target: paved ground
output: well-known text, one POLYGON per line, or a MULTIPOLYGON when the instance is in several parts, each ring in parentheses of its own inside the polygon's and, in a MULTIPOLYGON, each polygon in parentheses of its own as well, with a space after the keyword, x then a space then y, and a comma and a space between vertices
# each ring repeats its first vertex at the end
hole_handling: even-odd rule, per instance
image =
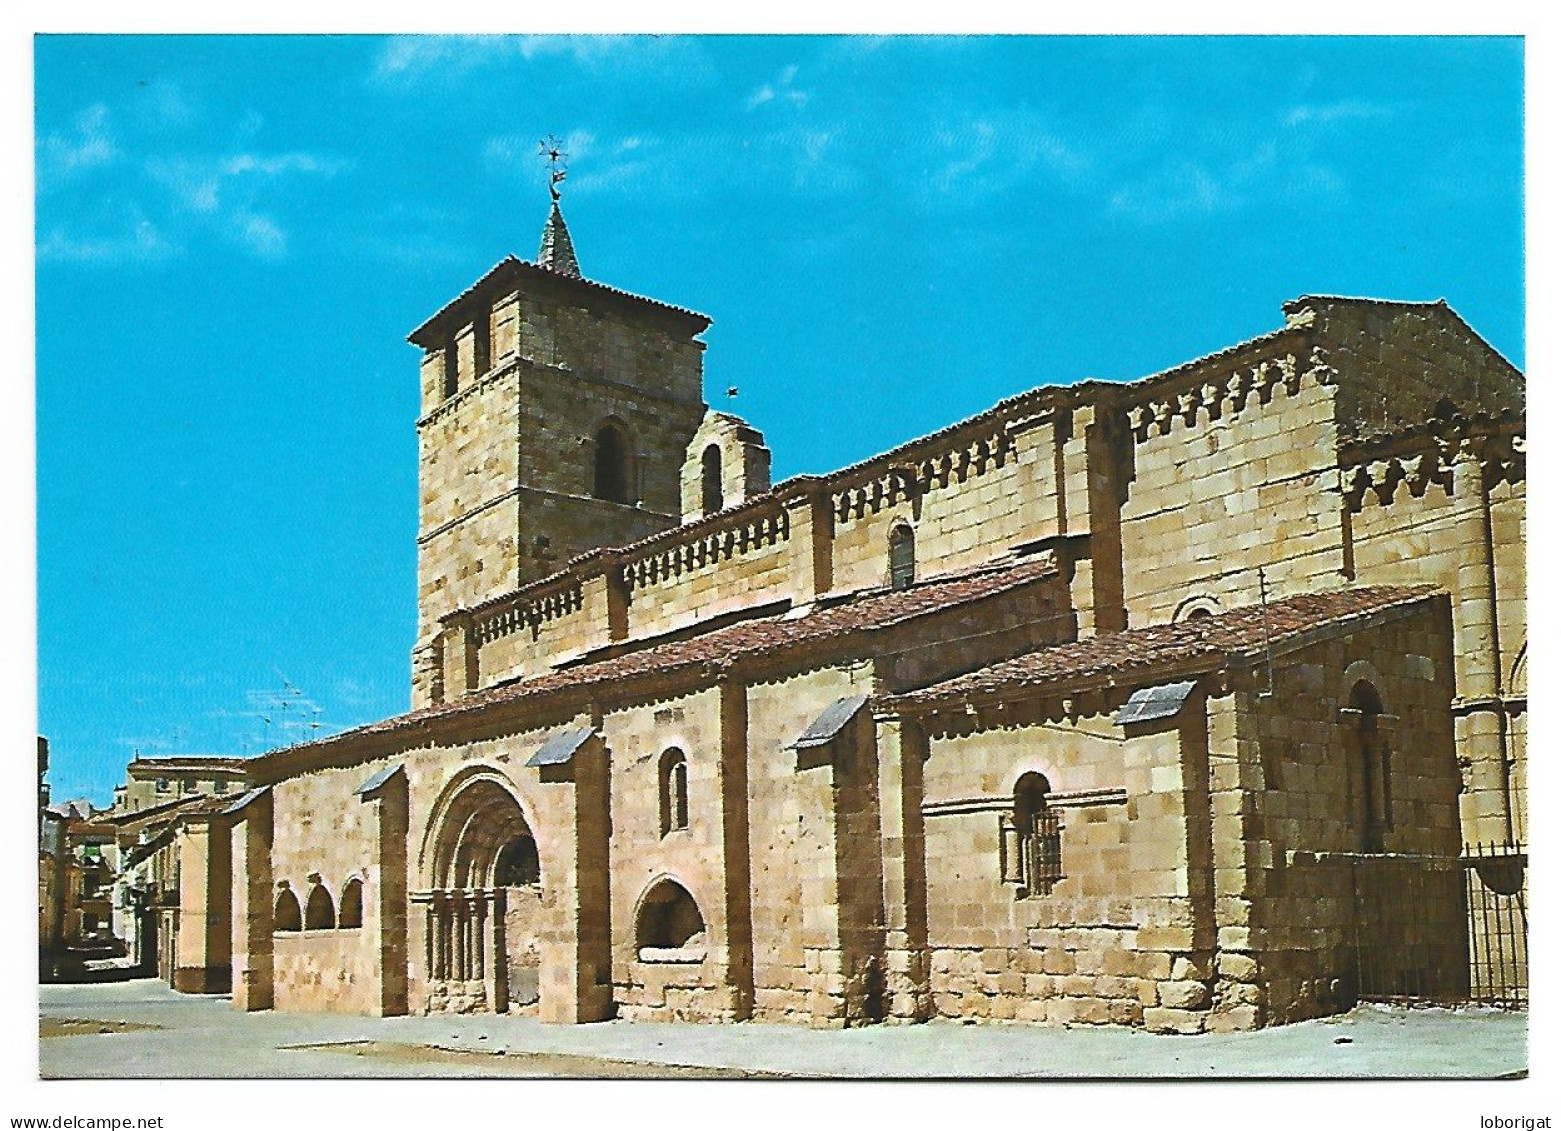
POLYGON ((1346 1078, 1355 1077, 1492 1079, 1527 1074, 1527 1016, 1499 1011, 1363 1007, 1344 1017, 1243 1034, 1173 1037, 1094 1027, 1065 1029, 1001 1024, 966 1026, 946 1022, 832 1032, 768 1025, 708 1026, 612 1022, 572 1027, 543 1025, 533 1019, 484 1016, 382 1018, 235 1012, 227 998, 178 995, 154 979, 128 982, 40 987, 40 1072, 44 1078, 433 1076, 906 1078, 1023 1077, 1090 1079, 1346 1078))

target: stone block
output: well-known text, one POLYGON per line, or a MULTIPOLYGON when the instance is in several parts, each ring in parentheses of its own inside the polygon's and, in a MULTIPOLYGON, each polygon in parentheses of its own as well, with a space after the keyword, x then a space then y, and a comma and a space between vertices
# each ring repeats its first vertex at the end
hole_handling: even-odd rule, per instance
POLYGON ((1204 1031, 1209 1014, 1202 1011, 1192 1011, 1175 1008, 1145 1008, 1143 1012, 1143 1026, 1151 1032, 1171 1034, 1196 1034, 1204 1031))
POLYGON ((1160 1004, 1174 1009, 1191 1010, 1206 1008, 1211 1000, 1208 988, 1204 983, 1196 981, 1162 981, 1157 984, 1160 1004))

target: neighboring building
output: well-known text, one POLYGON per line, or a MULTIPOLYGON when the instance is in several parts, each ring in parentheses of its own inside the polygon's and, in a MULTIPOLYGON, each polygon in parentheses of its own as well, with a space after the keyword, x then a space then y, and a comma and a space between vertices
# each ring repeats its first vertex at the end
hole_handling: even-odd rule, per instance
POLYGON ((56 958, 63 947, 67 877, 67 867, 64 830, 65 818, 50 807, 50 788, 46 780, 49 763, 49 744, 47 738, 38 735, 37 743, 38 765, 39 862, 39 977, 46 978, 53 974, 56 958))
POLYGON ((101 818, 114 829, 118 866, 111 880, 110 911, 113 937, 123 943, 134 966, 171 978, 174 941, 177 933, 178 889, 177 854, 173 846, 178 825, 184 815, 222 808, 247 788, 247 759, 236 757, 205 755, 138 757, 128 765, 125 783, 116 788, 114 806, 101 818))
POLYGON ((548 1021, 634 1018, 792 1021, 822 1026, 946 1017, 1120 1023, 1178 1032, 1249 1028, 1337 1011, 1366 996, 1468 993, 1464 842, 1516 842, 1525 831, 1524 378, 1445 305, 1310 296, 1289 302, 1277 330, 1139 381, 1042 387, 842 471, 769 485, 769 455, 757 430, 700 402, 703 316, 583 279, 555 203, 537 265, 506 258, 411 335, 423 352, 418 609, 411 713, 250 760, 247 793, 179 822, 176 987, 232 991, 239 1008, 363 1012, 533 1010, 548 1021))
POLYGON ((236 795, 245 791, 247 779, 246 758, 185 754, 184 756, 138 757, 128 764, 125 786, 116 788, 113 813, 134 812, 165 805, 176 799, 197 795, 213 796, 236 795))
POLYGON ((85 800, 68 803, 56 810, 62 820, 64 879, 62 942, 68 949, 107 943, 112 939, 112 887, 118 864, 118 846, 113 826, 85 800))

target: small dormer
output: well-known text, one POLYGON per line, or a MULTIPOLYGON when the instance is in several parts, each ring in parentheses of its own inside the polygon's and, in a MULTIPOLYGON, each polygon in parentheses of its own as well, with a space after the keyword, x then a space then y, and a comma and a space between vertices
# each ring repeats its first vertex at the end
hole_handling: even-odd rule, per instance
POLYGON ((734 415, 708 409, 688 448, 681 476, 682 521, 686 523, 735 505, 770 490, 770 452, 761 433, 734 415))

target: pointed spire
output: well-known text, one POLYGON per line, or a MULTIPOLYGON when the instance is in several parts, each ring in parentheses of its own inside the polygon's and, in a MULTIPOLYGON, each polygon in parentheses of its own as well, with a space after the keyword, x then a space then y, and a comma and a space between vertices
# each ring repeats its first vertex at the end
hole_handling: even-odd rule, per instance
POLYGON ((544 229, 536 265, 576 279, 582 277, 570 235, 564 220, 556 198, 552 204, 550 214, 544 229))

